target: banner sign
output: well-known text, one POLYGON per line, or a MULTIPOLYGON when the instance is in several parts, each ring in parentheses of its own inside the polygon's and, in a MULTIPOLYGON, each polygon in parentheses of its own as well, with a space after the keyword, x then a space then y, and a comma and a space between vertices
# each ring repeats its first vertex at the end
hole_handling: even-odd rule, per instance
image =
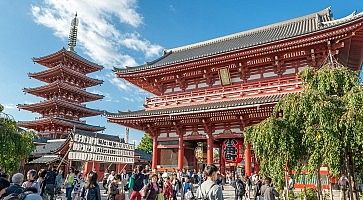
POLYGON ((71 150, 68 155, 68 159, 71 160, 86 161, 93 160, 102 162, 125 163, 134 163, 134 155, 135 145, 131 144, 122 143, 117 141, 108 140, 90 136, 78 134, 75 134, 73 140, 73 145, 71 150))

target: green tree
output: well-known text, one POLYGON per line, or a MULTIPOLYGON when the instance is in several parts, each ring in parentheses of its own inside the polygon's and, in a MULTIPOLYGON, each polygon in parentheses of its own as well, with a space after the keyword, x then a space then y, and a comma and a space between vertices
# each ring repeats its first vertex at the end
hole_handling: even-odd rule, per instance
POLYGON ((140 142, 138 146, 137 147, 138 150, 142 150, 146 152, 151 154, 152 153, 153 141, 151 136, 147 133, 145 133, 140 142))
POLYGON ((15 120, 14 120, 6 114, 2 112, 4 107, 0 104, 0 115, 1 113, 0 120, 0 168, 6 172, 9 173, 13 172, 19 169, 20 164, 22 160, 26 159, 35 148, 33 143, 34 133, 29 131, 23 131, 17 128, 15 120))
MULTIPOLYGON (((357 73, 342 66, 329 64, 317 70, 312 68, 308 68, 299 74, 303 82, 303 91, 296 94, 290 94, 278 102, 271 116, 260 123, 246 129, 245 134, 246 140, 252 144, 261 163, 261 173, 272 177, 277 185, 281 188, 284 182, 284 170, 291 169, 299 171, 304 168, 313 173, 318 173, 321 166, 327 166, 332 176, 339 176, 342 171, 349 176, 352 188, 356 186, 356 173, 362 172, 363 148, 363 90, 357 73)), ((355 192, 354 199, 358 198, 355 192)))

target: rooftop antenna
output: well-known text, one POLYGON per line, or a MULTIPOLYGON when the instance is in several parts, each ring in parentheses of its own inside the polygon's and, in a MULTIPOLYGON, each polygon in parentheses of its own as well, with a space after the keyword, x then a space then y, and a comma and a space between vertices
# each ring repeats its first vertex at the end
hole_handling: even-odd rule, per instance
POLYGON ((68 41, 68 50, 74 52, 74 48, 76 45, 77 37, 77 33, 78 25, 79 21, 77 17, 77 13, 76 13, 74 18, 73 19, 71 23, 71 25, 68 41))

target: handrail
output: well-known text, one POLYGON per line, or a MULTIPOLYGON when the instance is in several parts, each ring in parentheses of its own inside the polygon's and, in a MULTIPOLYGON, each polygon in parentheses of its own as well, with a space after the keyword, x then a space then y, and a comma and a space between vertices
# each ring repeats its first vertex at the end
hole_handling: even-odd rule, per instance
POLYGON ((166 95, 148 98, 147 97, 145 101, 145 105, 151 105, 157 103, 162 103, 170 101, 181 100, 189 99, 190 97, 194 98, 207 97, 213 95, 220 94, 227 95, 236 92, 246 92, 263 89, 268 89, 277 87, 282 86, 289 86, 294 85, 300 81, 300 80, 297 76, 292 77, 280 78, 273 81, 270 80, 254 82, 253 83, 239 84, 217 88, 208 88, 201 90, 184 92, 182 93, 166 95))

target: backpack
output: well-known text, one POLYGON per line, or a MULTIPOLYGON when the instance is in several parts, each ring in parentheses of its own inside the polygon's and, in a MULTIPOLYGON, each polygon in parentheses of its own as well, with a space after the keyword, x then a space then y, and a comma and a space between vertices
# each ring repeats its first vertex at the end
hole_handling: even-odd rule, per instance
POLYGON ((244 184, 240 181, 239 181, 237 182, 236 183, 236 191, 238 195, 242 195, 240 194, 244 195, 245 193, 245 188, 244 184))
POLYGON ((142 189, 144 186, 143 175, 141 174, 136 174, 134 178, 136 180, 134 180, 133 191, 138 191, 142 190, 142 189))
POLYGON ((201 189, 201 186, 199 186, 199 190, 198 199, 201 200, 209 200, 209 195, 212 190, 212 188, 217 184, 213 183, 212 185, 206 193, 204 195, 201 189))

